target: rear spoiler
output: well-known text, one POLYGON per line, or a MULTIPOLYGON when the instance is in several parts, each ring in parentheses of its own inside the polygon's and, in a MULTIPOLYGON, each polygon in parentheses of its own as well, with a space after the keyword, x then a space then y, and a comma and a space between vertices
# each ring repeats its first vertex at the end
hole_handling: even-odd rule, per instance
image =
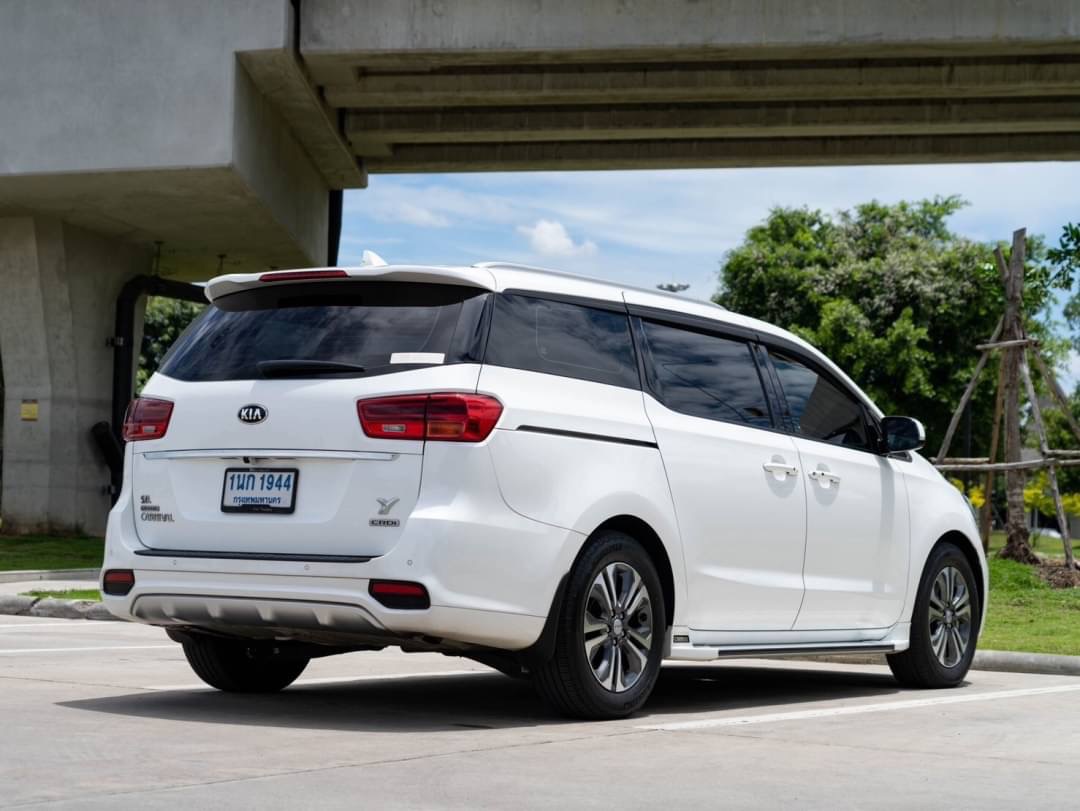
POLYGON ((328 283, 353 280, 386 281, 395 281, 468 286, 493 291, 497 289, 494 275, 484 268, 462 267, 388 266, 341 268, 313 268, 271 271, 262 273, 240 274, 227 274, 213 278, 207 284, 205 290, 207 299, 212 302, 221 297, 268 284, 282 284, 316 280, 328 283))

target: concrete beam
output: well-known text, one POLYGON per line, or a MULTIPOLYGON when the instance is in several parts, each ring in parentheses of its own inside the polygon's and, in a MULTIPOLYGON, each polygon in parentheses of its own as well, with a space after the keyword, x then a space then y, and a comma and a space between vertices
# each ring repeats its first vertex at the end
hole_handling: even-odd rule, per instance
POLYGON ((581 108, 524 108, 400 111, 348 111, 345 132, 357 155, 390 157, 395 143, 474 143, 726 138, 952 134, 975 133, 1080 132, 1080 97, 1063 99, 1022 99, 776 104, 758 105, 742 104, 581 108))
MULTIPOLYGON (((0 217, 39 214, 60 219, 106 236, 145 246, 160 240, 163 244, 162 274, 188 280, 204 280, 216 274, 219 254, 226 254, 225 270, 239 272, 274 267, 294 267, 323 263, 325 254, 325 235, 309 253, 301 248, 237 171, 228 167, 163 171, 83 173, 7 177, 0 179, 0 217)), ((320 210, 314 204, 327 204, 321 193, 306 216, 316 215, 320 210)))
POLYGON ((945 162, 983 162, 1033 160, 1080 160, 1080 133, 1053 134, 827 138, 628 141, 597 144, 588 142, 492 144, 403 144, 395 147, 392 159, 372 158, 367 163, 371 173, 637 169, 928 163, 945 162))
POLYGON ((682 59, 737 58, 751 53, 756 58, 788 58, 799 55, 868 57, 972 53, 1080 52, 1080 6, 1071 0, 913 0, 816 0, 812 3, 799 0, 559 0, 446 2, 442 0, 365 0, 364 4, 327 0, 305 0, 300 5, 300 51, 321 85, 342 74, 349 60, 370 66, 472 64, 516 59, 551 63, 613 59, 670 61, 676 50, 682 59))
POLYGON ((276 108, 302 145, 329 187, 334 189, 363 188, 367 186, 367 177, 362 166, 353 155, 341 131, 338 112, 330 108, 313 85, 304 68, 292 50, 280 48, 267 50, 241 52, 237 56, 258 89, 276 108))
POLYGON ((329 85, 324 90, 327 102, 336 107, 379 109, 543 105, 665 103, 946 98, 980 97, 1053 96, 1075 94, 1080 90, 1080 59, 1036 59, 858 62, 848 61, 816 61, 723 63, 704 66, 637 66, 548 70, 538 69, 356 74, 348 85, 329 85))

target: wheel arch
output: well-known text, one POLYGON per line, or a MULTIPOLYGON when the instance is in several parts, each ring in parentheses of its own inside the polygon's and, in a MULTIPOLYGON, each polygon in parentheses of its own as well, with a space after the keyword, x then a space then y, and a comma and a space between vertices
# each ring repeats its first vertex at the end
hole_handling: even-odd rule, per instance
POLYGON ((598 532, 605 530, 616 530, 624 533, 641 543, 653 562, 661 582, 667 626, 671 628, 676 600, 676 582, 670 556, 660 536, 649 523, 634 515, 621 514, 607 518, 588 534, 578 550, 571 565, 561 579, 555 591, 543 630, 535 643, 518 653, 519 661, 530 670, 539 666, 553 654, 558 623, 565 589, 569 574, 598 532))
POLYGON ((967 561, 976 577, 976 584, 978 592, 980 610, 985 618, 987 587, 983 560, 982 547, 977 545, 965 534, 958 530, 949 530, 938 539, 931 548, 929 553, 924 560, 919 582, 921 583, 926 571, 926 567, 934 551, 944 543, 951 543, 959 548, 967 561))
MULTIPOLYGON (((590 538, 602 530, 617 530, 632 537, 643 545, 653 562, 661 581, 663 592, 666 622, 667 626, 671 627, 674 615, 676 594, 674 574, 670 557, 664 544, 660 537, 648 523, 638 517, 630 515, 619 515, 608 519, 601 524, 590 534, 590 538)), ((582 544, 583 551, 587 544, 582 544)))

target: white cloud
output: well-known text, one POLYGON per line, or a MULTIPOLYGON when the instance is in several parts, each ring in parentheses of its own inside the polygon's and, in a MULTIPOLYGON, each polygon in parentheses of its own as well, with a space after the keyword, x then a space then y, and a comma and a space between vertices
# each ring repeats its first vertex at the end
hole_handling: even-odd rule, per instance
POLYGON ((444 228, 450 226, 450 220, 444 215, 427 208, 405 200, 398 200, 392 204, 374 212, 376 219, 385 222, 399 222, 423 228, 444 228))
POLYGON ((589 256, 597 253, 597 247, 594 242, 587 240, 576 244, 571 237, 561 222, 545 219, 540 219, 532 226, 518 226, 517 231, 528 238, 532 248, 536 253, 546 256, 589 256))

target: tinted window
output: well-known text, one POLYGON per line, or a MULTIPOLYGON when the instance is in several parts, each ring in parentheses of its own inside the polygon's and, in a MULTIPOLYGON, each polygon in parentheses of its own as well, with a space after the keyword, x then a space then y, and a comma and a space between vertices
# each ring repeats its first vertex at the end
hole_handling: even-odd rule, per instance
POLYGON ((745 424, 757 427, 771 427, 772 423, 763 387, 749 344, 740 340, 711 335, 643 320, 642 329, 648 350, 646 366, 650 379, 650 386, 660 401, 673 410, 694 416, 745 424))
POLYGON ((485 363, 627 387, 638 388, 639 382, 628 319, 626 313, 517 295, 503 295, 496 298, 485 363))
POLYGON ((325 282, 261 287, 222 297, 189 327, 162 362, 161 373, 187 382, 259 378, 257 362, 269 360, 308 360, 346 363, 364 367, 367 375, 397 371, 412 366, 469 360, 470 346, 476 342, 486 292, 462 286, 377 282, 325 282))
POLYGON ((866 449, 871 447, 865 415, 860 403, 851 395, 803 363, 782 353, 770 352, 797 432, 805 436, 839 445, 866 449))

